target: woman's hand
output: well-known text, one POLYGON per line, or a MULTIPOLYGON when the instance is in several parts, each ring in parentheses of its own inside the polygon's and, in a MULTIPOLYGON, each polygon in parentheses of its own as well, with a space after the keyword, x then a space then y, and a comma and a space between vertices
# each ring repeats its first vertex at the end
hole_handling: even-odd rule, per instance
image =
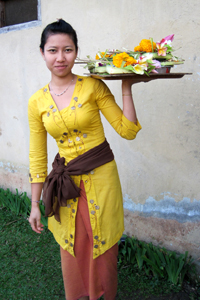
POLYGON ((32 200, 32 204, 31 213, 29 219, 29 221, 33 230, 38 233, 42 233, 41 232, 43 229, 43 224, 41 224, 41 214, 39 206, 39 200, 41 196, 42 186, 43 188, 43 183, 31 183, 32 200))
POLYGON ((143 82, 141 83, 146 83, 150 81, 149 78, 150 77, 145 77, 141 78, 144 80, 140 80, 142 79, 137 77, 135 78, 127 77, 123 79, 122 80, 122 84, 126 85, 131 86, 134 84, 140 83, 143 82))
POLYGON ((123 79, 122 80, 122 85, 127 87, 128 88, 129 88, 134 84, 138 82, 133 78, 130 77, 129 79, 128 77, 123 79))
POLYGON ((30 217, 29 218, 29 222, 31 226, 32 230, 33 230, 37 233, 41 233, 41 232, 43 229, 43 224, 41 222, 41 214, 39 206, 38 205, 36 206, 32 206, 31 211, 30 217))

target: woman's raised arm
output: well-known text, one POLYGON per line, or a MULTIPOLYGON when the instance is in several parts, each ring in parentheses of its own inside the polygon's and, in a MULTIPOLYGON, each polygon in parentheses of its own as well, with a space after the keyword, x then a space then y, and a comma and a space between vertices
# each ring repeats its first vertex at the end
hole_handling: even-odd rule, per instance
POLYGON ((132 80, 128 79, 123 79, 122 82, 122 90, 123 108, 123 113, 126 118, 130 121, 135 122, 133 123, 137 124, 137 117, 135 108, 132 96, 132 93, 131 88, 133 83, 132 80))

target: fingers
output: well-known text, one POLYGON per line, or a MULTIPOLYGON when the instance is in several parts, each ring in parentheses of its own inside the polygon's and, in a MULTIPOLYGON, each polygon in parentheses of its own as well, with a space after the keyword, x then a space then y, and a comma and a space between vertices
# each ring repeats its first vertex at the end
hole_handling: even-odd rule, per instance
POLYGON ((35 219, 29 218, 29 222, 33 231, 35 231, 35 232, 40 234, 43 229, 44 225, 39 221, 41 220, 37 220, 35 219))
POLYGON ((37 233, 41 234, 41 231, 43 231, 43 225, 41 224, 37 224, 36 222, 32 224, 31 223, 32 230, 36 232, 37 233))
POLYGON ((36 224, 37 228, 37 229, 39 232, 40 234, 43 229, 43 224, 41 224, 40 220, 37 220, 36 224))
POLYGON ((32 207, 31 212, 29 219, 29 222, 33 231, 35 231, 37 233, 41 233, 42 230, 43 232, 43 224, 41 222, 41 213, 39 208, 38 206, 36 207, 32 207))

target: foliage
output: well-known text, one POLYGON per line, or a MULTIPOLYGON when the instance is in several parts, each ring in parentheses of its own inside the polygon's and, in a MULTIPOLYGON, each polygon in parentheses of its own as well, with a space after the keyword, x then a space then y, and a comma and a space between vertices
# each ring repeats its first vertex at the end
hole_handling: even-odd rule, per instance
MULTIPOLYGON (((0 208, 0 243, 1 247, 0 256, 0 299, 5 300, 31 300, 35 299, 40 300, 63 300, 65 299, 61 268, 59 246, 56 242, 51 233, 46 227, 41 234, 34 233, 26 219, 19 216, 5 208, 0 208)), ((123 265, 121 264, 118 269, 118 290, 116 300, 130 300, 161 299, 165 300, 174 299, 189 299, 188 297, 184 298, 178 298, 179 293, 183 294, 183 290, 180 286, 176 286, 164 279, 148 276, 145 273, 143 269, 140 270, 132 265, 123 265), (174 295, 173 299, 170 295, 174 295)), ((194 299, 200 299, 200 286, 192 286, 187 292, 191 300, 194 299)))
MULTIPOLYGON (((31 201, 28 197, 26 192, 19 194, 18 190, 16 188, 16 194, 12 193, 9 189, 5 190, 1 188, 0 189, 0 206, 5 207, 18 216, 20 215, 25 218, 26 218, 30 215, 31 207, 31 201)), ((39 204, 39 205, 41 213, 41 222, 45 227, 48 224, 47 217, 45 217, 45 208, 41 200, 39 204)))
POLYGON ((0 299, 4 300, 26 300, 30 300, 34 299, 41 300, 45 299, 46 300, 51 299, 58 300, 65 299, 62 278, 60 259, 59 246, 54 239, 52 235, 46 227, 40 235, 34 232, 26 219, 4 208, 0 208, 0 243, 1 247, 0 256, 0 299))
POLYGON ((190 255, 189 258, 187 250, 184 254, 177 255, 174 251, 169 251, 164 248, 160 248, 155 246, 151 243, 148 244, 144 242, 140 241, 133 237, 127 237, 125 234, 119 242, 119 265, 123 266, 124 265, 130 264, 134 267, 136 267, 140 270, 144 270, 147 276, 151 275, 158 279, 165 279, 175 285, 182 285, 185 277, 187 275, 192 271, 195 272, 195 267, 193 264, 193 260, 190 255))
MULTIPOLYGON (((30 212, 31 203, 26 193, 19 194, 17 190, 15 195, 8 189, 6 190, 0 189, 0 243, 1 247, 0 260, 0 276, 1 280, 0 291, 0 299, 36 299, 40 300, 47 299, 65 299, 60 262, 59 247, 51 234, 46 227, 44 231, 40 234, 36 234, 29 225, 26 219, 30 212)), ((181 284, 192 266, 192 261, 187 252, 181 255, 154 246, 138 240, 133 237, 124 236, 119 242, 118 289, 117 300, 126 300, 135 299, 142 300, 155 295, 163 295, 162 299, 169 299, 166 295, 173 293, 179 293, 182 289, 181 284)), ((189 292, 191 299, 200 299, 200 286, 196 285, 194 288, 192 287, 189 292)), ((41 201, 40 206, 42 217, 44 217, 44 207, 41 201)), ((156 296, 155 299, 161 299, 156 296)))

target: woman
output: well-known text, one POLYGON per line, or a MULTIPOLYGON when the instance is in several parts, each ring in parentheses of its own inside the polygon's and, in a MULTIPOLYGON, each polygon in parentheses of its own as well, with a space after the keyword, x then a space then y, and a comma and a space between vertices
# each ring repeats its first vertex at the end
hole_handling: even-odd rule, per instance
POLYGON ((131 92, 132 81, 128 80, 122 80, 123 113, 115 102, 114 98, 106 85, 100 80, 76 75, 71 72, 77 55, 78 48, 76 32, 68 23, 61 19, 45 27, 41 37, 40 51, 51 74, 51 81, 31 97, 29 101, 30 149, 30 178, 32 194, 32 207, 29 221, 33 230, 39 234, 43 229, 40 220, 39 200, 41 196, 44 180, 44 198, 48 220, 48 226, 60 246, 62 270, 66 296, 66 300, 85 299, 98 299, 103 293, 106 300, 111 300, 115 299, 117 288, 117 258, 118 250, 117 243, 124 231, 122 195, 117 169, 112 152, 105 138, 99 112, 100 110, 112 126, 124 138, 133 140, 141 127, 137 119, 131 92), (46 140, 47 132, 53 136, 57 143, 59 152, 55 159, 52 172, 47 178, 47 145, 46 140))

